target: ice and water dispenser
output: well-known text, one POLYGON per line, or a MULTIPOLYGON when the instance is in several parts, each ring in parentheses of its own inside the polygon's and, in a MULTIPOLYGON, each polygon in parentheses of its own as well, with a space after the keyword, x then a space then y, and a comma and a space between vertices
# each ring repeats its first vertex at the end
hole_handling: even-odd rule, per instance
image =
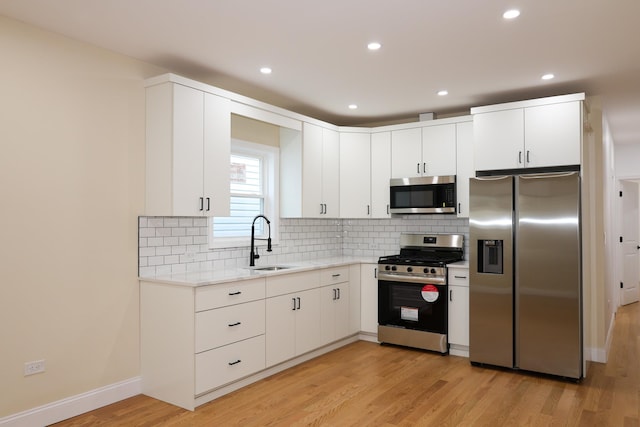
POLYGON ((479 258, 478 261, 478 272, 480 273, 503 274, 503 240, 478 240, 478 249, 477 253, 479 258))

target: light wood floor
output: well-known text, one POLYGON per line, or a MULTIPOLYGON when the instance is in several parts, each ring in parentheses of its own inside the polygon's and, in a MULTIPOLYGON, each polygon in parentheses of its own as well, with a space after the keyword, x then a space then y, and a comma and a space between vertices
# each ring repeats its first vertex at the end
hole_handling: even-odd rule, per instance
POLYGON ((115 426, 347 426, 593 426, 640 427, 640 303, 619 308, 609 362, 605 364, 591 364, 588 377, 579 384, 514 372, 470 366, 467 358, 446 356, 365 342, 357 342, 271 377, 197 408, 195 412, 190 412, 142 395, 128 399, 57 424, 58 427, 104 425, 115 426))

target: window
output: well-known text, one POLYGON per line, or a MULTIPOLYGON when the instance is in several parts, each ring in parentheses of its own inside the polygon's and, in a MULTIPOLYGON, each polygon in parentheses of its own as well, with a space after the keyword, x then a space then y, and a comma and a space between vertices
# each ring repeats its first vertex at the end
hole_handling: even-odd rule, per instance
MULTIPOLYGON (((278 148, 237 140, 232 140, 230 163, 230 217, 216 217, 211 219, 211 231, 210 248, 219 248, 246 246, 250 245, 251 226, 255 216, 261 214, 267 216, 271 223, 271 234, 273 243, 277 243, 278 218, 279 214, 277 207, 278 169, 278 148)), ((255 236, 259 238, 266 238, 268 233, 265 220, 257 220, 255 224, 255 236)), ((262 245, 265 242, 259 241, 255 243, 262 245)))

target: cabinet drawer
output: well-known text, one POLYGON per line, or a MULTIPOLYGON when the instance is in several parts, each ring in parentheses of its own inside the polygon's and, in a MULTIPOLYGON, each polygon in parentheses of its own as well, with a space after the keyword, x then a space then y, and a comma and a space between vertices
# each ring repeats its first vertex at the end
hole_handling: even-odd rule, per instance
POLYGON ((469 273, 468 269, 454 268, 448 268, 448 284, 451 285, 464 286, 468 286, 469 280, 469 273))
POLYGON ((265 298, 265 278, 254 279, 227 283, 196 288, 196 295, 195 308, 196 312, 257 300, 265 298))
POLYGON ((256 337, 198 354, 195 358, 195 394, 197 395, 257 372, 265 368, 265 336, 256 337))
POLYGON ((267 297, 271 297, 290 293, 299 292, 319 287, 320 283, 319 272, 316 270, 303 272, 287 274, 267 277, 266 291, 267 297))
POLYGON ((197 353, 263 334, 265 330, 265 300, 260 300, 247 303, 211 310, 196 313, 195 324, 195 352, 197 353))
POLYGON ((349 281, 349 266, 344 266, 346 267, 330 268, 321 270, 320 275, 321 286, 331 285, 332 284, 345 282, 349 281))

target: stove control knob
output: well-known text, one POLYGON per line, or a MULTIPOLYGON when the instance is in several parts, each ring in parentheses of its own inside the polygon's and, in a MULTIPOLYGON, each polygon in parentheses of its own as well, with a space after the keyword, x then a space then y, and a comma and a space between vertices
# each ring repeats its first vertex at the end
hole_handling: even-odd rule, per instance
POLYGON ((436 272, 436 271, 433 267, 430 272, 432 273, 430 274, 435 274, 436 272))
POLYGON ((426 275, 427 274, 429 273, 429 268, 424 268, 423 271, 426 275))
POLYGON ((392 268, 388 265, 386 265, 385 268, 386 271, 388 271, 392 268))
POLYGON ((396 271, 397 269, 397 268, 395 265, 391 267, 392 272, 393 271, 396 271))
POLYGON ((411 267, 407 267, 407 272, 409 272, 409 273, 413 271, 413 268, 411 267))

